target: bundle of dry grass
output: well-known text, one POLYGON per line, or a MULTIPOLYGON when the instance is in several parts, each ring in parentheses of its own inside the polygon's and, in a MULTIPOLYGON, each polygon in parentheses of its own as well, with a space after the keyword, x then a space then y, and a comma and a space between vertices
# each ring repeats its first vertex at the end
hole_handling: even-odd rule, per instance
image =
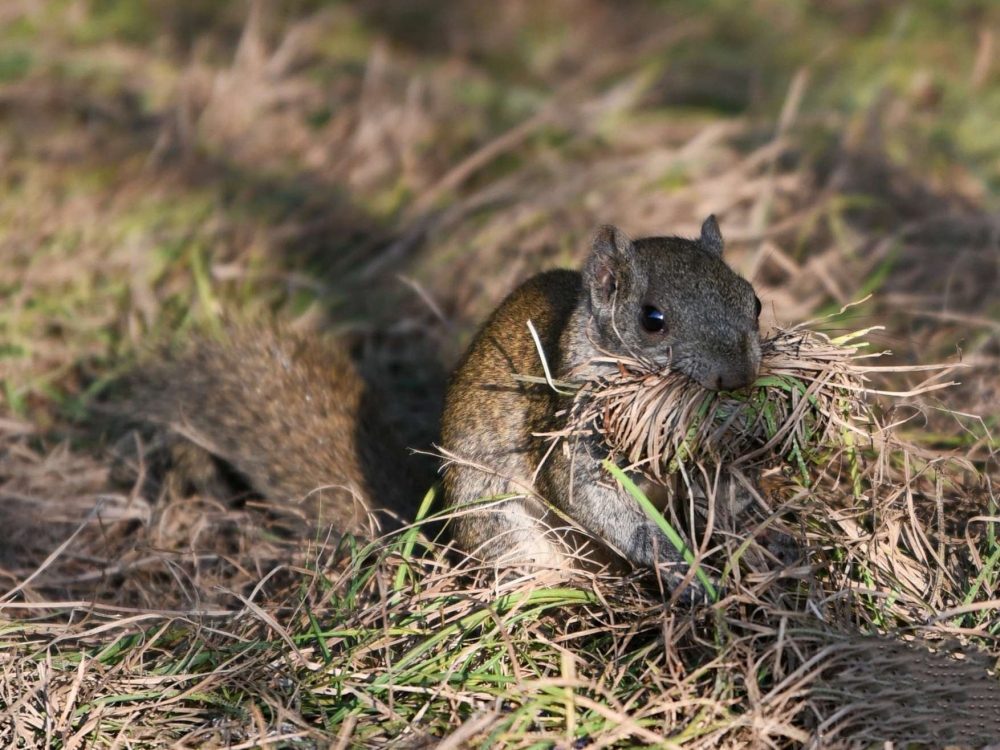
POLYGON ((868 396, 874 394, 910 397, 953 384, 929 382, 903 393, 873 390, 868 377, 870 373, 906 370, 944 369, 936 366, 882 367, 861 364, 881 354, 867 352, 864 337, 872 328, 833 338, 809 328, 816 320, 785 329, 779 329, 762 340, 760 375, 752 387, 734 393, 709 391, 682 373, 635 358, 609 358, 618 368, 588 380, 577 390, 565 429, 558 435, 600 434, 614 456, 625 457, 632 469, 662 480, 684 465, 791 461, 807 479, 809 467, 831 450, 853 446, 859 438, 869 443, 879 440, 883 429, 868 396))

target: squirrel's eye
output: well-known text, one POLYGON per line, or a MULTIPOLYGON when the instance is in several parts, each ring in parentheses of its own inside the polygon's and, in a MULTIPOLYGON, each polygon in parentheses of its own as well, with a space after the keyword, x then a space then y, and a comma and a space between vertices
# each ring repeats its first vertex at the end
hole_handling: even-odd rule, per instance
POLYGON ((755 296, 755 316, 759 318, 762 310, 762 304, 759 298, 755 296))
POLYGON ((642 308, 641 317, 641 324, 646 331, 653 332, 659 332, 663 330, 665 323, 663 313, 655 307, 647 305, 642 308))

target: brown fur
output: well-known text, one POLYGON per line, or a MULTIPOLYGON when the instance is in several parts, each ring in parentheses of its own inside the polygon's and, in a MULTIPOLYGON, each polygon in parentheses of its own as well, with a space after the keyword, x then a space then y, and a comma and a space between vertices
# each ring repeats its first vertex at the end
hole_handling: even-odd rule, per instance
POLYGON ((176 467, 197 487, 214 481, 205 452, 231 466, 249 486, 276 507, 292 507, 307 500, 308 514, 341 532, 363 533, 369 527, 368 511, 388 510, 381 519, 410 516, 420 497, 406 453, 384 426, 371 393, 340 344, 316 338, 306 338, 271 327, 249 328, 236 326, 219 338, 197 336, 184 351, 139 367, 125 379, 126 397, 116 403, 116 411, 132 420, 157 424, 169 430, 176 467), (191 451, 191 444, 206 452, 191 451))
POLYGON ((532 434, 551 428, 557 398, 549 387, 516 381, 514 375, 543 376, 544 371, 526 321, 531 320, 554 367, 560 363, 560 339, 568 324, 581 289, 580 274, 569 271, 553 271, 535 276, 510 295, 489 319, 460 362, 448 390, 442 425, 442 444, 464 461, 444 471, 445 501, 454 506, 458 498, 476 500, 511 494, 522 496, 505 503, 502 513, 480 512, 461 519, 452 526, 459 547, 484 558, 558 563, 562 555, 557 547, 545 542, 544 526, 539 525, 537 534, 505 522, 510 512, 546 524, 557 524, 542 502, 533 496, 530 477, 543 456, 546 445, 532 434), (492 471, 482 471, 464 462, 486 466, 492 471))

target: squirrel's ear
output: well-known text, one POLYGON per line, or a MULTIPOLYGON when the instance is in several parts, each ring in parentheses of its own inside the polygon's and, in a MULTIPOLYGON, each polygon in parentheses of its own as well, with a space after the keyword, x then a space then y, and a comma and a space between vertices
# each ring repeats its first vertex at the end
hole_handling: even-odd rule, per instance
POLYGON ((723 253, 724 243, 718 223, 714 214, 711 214, 704 222, 701 228, 700 242, 707 250, 720 257, 723 253))
POLYGON ((632 242, 628 235, 613 225, 604 225, 597 230, 593 238, 591 253, 584 268, 584 277, 593 297, 603 301, 609 301, 616 290, 620 275, 626 266, 628 254, 632 251, 632 242))

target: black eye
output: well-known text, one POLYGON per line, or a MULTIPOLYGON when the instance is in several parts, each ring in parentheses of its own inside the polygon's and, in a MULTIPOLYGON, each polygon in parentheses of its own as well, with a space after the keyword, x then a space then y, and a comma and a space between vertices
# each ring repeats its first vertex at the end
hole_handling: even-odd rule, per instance
POLYGON ((755 296, 755 316, 759 318, 762 310, 762 304, 759 298, 755 296))
POLYGON ((658 309, 652 306, 647 305, 642 308, 641 319, 641 324, 646 331, 653 332, 659 332, 663 330, 664 326, 664 317, 662 312, 658 309))

